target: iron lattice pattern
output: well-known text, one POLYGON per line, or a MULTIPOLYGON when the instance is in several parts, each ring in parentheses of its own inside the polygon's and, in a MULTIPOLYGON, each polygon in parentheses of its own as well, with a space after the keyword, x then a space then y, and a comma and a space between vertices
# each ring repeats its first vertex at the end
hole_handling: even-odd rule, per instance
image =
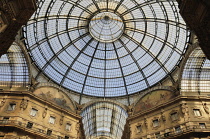
POLYGON ((13 43, 12 45, 7 52, 7 54, 2 55, 0 59, 0 87, 10 87, 8 88, 17 87, 28 87, 29 83, 29 75, 28 68, 25 57, 20 48, 16 43, 13 43))
POLYGON ((103 102, 98 102, 96 103, 91 105, 84 109, 82 113, 81 113, 83 125, 84 125, 85 133, 87 139, 90 139, 103 136, 107 138, 117 139, 121 139, 125 124, 128 116, 125 110, 119 106, 115 104, 111 103, 103 102))
POLYGON ((31 18, 27 24, 23 29, 27 48, 32 58, 40 70, 40 72, 37 76, 44 74, 63 87, 82 94, 101 97, 105 97, 126 96, 146 89, 156 84, 170 75, 175 68, 180 62, 185 51, 189 40, 189 33, 186 29, 186 25, 178 12, 177 2, 164 0, 159 1, 153 0, 74 0, 40 0, 38 3, 38 9, 31 18))
POLYGON ((200 48, 198 48, 193 51, 188 59, 183 71, 181 85, 181 91, 184 92, 199 92, 197 93, 206 92, 210 92, 210 60, 208 60, 203 52, 200 48))

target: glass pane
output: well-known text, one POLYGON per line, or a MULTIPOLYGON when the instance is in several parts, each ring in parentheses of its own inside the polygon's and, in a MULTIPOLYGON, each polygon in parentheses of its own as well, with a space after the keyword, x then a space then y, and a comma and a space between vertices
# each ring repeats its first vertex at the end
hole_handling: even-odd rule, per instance
POLYGON ((157 1, 130 0, 82 0, 66 1, 54 0, 52 3, 51 0, 46 0, 39 3, 37 11, 24 28, 25 31, 24 36, 26 38, 25 43, 29 52, 30 56, 34 59, 37 66, 42 72, 55 82, 68 89, 82 94, 101 97, 113 97, 133 94, 139 92, 156 84, 162 80, 173 71, 179 64, 186 49, 189 38, 189 33, 185 24, 178 11, 178 7, 175 1, 165 1, 161 3, 157 1))

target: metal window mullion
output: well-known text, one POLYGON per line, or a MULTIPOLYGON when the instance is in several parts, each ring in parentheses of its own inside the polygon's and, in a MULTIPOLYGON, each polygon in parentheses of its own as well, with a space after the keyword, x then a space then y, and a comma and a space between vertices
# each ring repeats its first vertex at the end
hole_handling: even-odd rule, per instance
POLYGON ((136 4, 137 5, 129 9, 121 14, 123 16, 129 13, 130 13, 135 10, 139 8, 141 8, 148 5, 149 4, 157 3, 156 2, 156 0, 147 1, 143 3, 139 4, 134 0, 133 0, 136 4))
POLYGON ((42 40, 37 41, 34 45, 30 46, 30 50, 28 51, 31 51, 37 47, 38 46, 45 42, 47 42, 48 39, 51 39, 58 36, 59 35, 61 35, 68 32, 74 31, 78 29, 83 29, 87 27, 85 26, 79 26, 77 27, 76 27, 72 29, 72 28, 67 30, 61 31, 57 33, 51 35, 42 39, 42 40))
MULTIPOLYGON (((47 66, 61 53, 66 50, 67 47, 70 47, 68 46, 79 40, 81 38, 78 38, 74 40, 65 46, 60 50, 56 53, 55 53, 53 57, 52 57, 48 60, 45 58, 47 62, 42 68, 42 70, 36 75, 35 79, 37 79, 41 73, 43 73, 47 66)), ((89 33, 85 33, 87 34, 83 34, 83 37, 87 36, 89 33)), ((42 55, 44 56, 43 53, 42 55)))
POLYGON ((149 63, 148 64, 148 65, 154 61, 155 61, 162 67, 166 74, 170 73, 169 72, 162 62, 160 61, 158 60, 160 59, 157 59, 158 54, 157 56, 156 56, 149 51, 149 49, 148 49, 144 46, 142 45, 144 44, 141 44, 131 37, 126 34, 123 35, 125 36, 131 40, 136 44, 139 46, 141 46, 142 49, 154 59, 149 63))
POLYGON ((106 68, 107 64, 106 66, 107 62, 107 45, 106 47, 107 43, 105 43, 105 55, 104 60, 105 58, 104 62, 105 60, 104 71, 104 98, 106 95, 106 78, 107 74, 106 76, 107 66, 106 68))
MULTIPOLYGON (((168 37, 168 31, 167 34, 164 40, 161 38, 157 36, 144 31, 138 29, 127 27, 126 29, 130 31, 141 33, 141 34, 146 35, 152 38, 155 38, 153 37, 157 38, 158 41, 162 42, 162 43, 167 45, 169 47, 175 51, 179 54, 181 55, 183 53, 173 45, 171 43, 167 42, 167 37, 168 39, 167 35, 168 37)), ((167 29, 165 30, 168 30, 168 26, 167 29)))
POLYGON ((92 0, 98 11, 99 13, 100 9, 96 1, 94 0, 92 0))
POLYGON ((12 55, 12 53, 11 52, 7 52, 6 56, 7 56, 9 62, 10 70, 10 76, 11 76, 10 80, 11 78, 10 85, 9 85, 11 89, 12 87, 15 74, 14 73, 14 68, 13 70, 14 67, 12 62, 13 62, 10 55, 12 55))
POLYGON ((198 72, 197 77, 198 75, 198 83, 197 81, 198 92, 200 95, 201 89, 200 91, 201 87, 200 88, 201 75, 202 69, 204 65, 206 58, 207 57, 203 57, 201 64, 200 69, 198 72))
POLYGON ((120 68, 123 80, 126 93, 128 100, 127 98, 128 104, 129 106, 130 104, 130 100, 127 88, 125 79, 124 74, 122 69, 122 65, 120 61, 119 56, 117 52, 116 46, 115 45, 113 41, 113 44, 114 48, 117 58, 120 68))
POLYGON ((114 11, 114 13, 116 13, 118 9, 123 2, 125 0, 121 0, 116 7, 114 11))
POLYGON ((120 38, 119 41, 121 43, 128 53, 138 68, 144 79, 147 86, 148 87, 150 87, 150 85, 143 71, 142 70, 142 69, 135 58, 134 57, 131 52, 123 42, 120 38))
MULTIPOLYGON (((45 33, 46 42, 48 43, 49 47, 54 55, 56 54, 53 52, 52 47, 49 41, 48 37, 47 26, 47 22, 48 16, 46 15, 49 15, 52 8, 56 0, 52 0, 49 4, 45 14, 46 18, 46 20, 44 20, 44 33, 45 31, 44 35, 45 33)), ((43 73, 46 65, 47 63, 47 65, 51 62, 47 61, 47 59, 43 53, 40 47, 38 46, 37 46, 40 52, 43 57, 47 62, 44 67, 43 69, 42 67, 42 69, 37 75, 35 79, 37 79, 40 74, 43 73)), ((37 37, 35 38, 36 42, 38 42, 38 38, 37 37)), ((37 30, 39 28, 36 28, 36 32, 37 30)), ((37 22, 36 23, 37 25, 37 22)))
MULTIPOLYGON (((116 133, 116 137, 118 134, 120 128, 121 130, 121 126, 119 126, 119 124, 117 125, 118 127, 116 133)), ((120 116, 119 120, 118 118, 118 123, 120 123, 121 125, 120 119, 121 121, 122 116, 120 116)), ((121 110, 119 115, 122 115, 122 108, 121 110)))
POLYGON ((163 19, 157 18, 145 18, 147 19, 143 18, 136 18, 134 19, 130 19, 124 20, 125 23, 134 22, 146 22, 144 21, 149 22, 153 22, 166 23, 174 26, 178 26, 183 29, 186 29, 186 25, 175 21, 163 19))
MULTIPOLYGON (((90 69, 92 63, 96 52, 99 45, 99 41, 96 47, 90 62, 88 67, 86 75, 84 81, 81 93, 80 92, 80 97, 79 104, 81 104, 82 96, 84 92, 84 90, 86 83, 87 79, 90 69)), ((91 38, 91 43, 93 39, 94 38, 91 38)), ((86 45, 89 46, 89 43, 86 45)))
MULTIPOLYGON (((165 66, 165 61, 163 64, 157 57, 159 56, 163 49, 167 41, 166 41, 168 38, 168 33, 166 33, 164 42, 158 54, 157 53, 156 59, 154 59, 160 66, 165 72, 167 75, 169 72, 165 66)), ((153 38, 153 42, 151 46, 153 45, 155 40, 157 36, 158 24, 159 23, 155 22, 155 34, 153 38)), ((151 4, 149 4, 149 6, 155 18, 157 18, 155 11, 151 4)), ((168 75, 171 79, 174 84, 175 82, 172 76, 170 75, 168 75)), ((168 24, 165 25, 168 26, 168 24)), ((168 28, 166 30, 169 28, 165 27, 168 28)))
POLYGON ((67 3, 69 3, 73 5, 72 7, 76 6, 80 8, 85 11, 91 15, 95 13, 91 13, 93 12, 88 9, 86 8, 88 7, 84 7, 78 3, 81 1, 79 0, 76 2, 74 2, 70 0, 71 1, 67 0, 61 0, 67 3))
MULTIPOLYGON (((91 38, 88 42, 82 49, 75 58, 74 60, 68 68, 63 77, 60 83, 62 85, 63 84, 66 77, 68 73, 71 69, 72 67, 79 57, 85 50, 93 40, 93 38, 91 38)), ((87 32, 87 34, 88 34, 88 33, 87 32)), ((81 39, 81 38, 80 37, 80 39, 81 39)), ((65 50, 65 49, 64 48, 64 50, 65 50)))
MULTIPOLYGON (((49 19, 47 20, 54 20, 58 18, 61 19, 69 19, 80 20, 85 21, 89 19, 87 18, 86 18, 79 16, 74 16, 60 15, 61 16, 53 15, 49 15, 48 17, 49 19)), ((40 17, 32 19, 29 20, 27 26, 35 23, 36 22, 40 22, 46 20, 46 16, 41 16, 43 17, 40 17)))

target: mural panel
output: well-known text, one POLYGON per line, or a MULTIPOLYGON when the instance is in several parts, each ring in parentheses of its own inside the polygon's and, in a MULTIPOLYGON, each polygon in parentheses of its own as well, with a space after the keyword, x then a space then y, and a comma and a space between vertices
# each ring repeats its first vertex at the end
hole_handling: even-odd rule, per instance
POLYGON ((51 102, 57 105, 58 105, 63 108, 70 110, 74 110, 74 106, 73 103, 67 95, 63 92, 53 87, 43 87, 36 89, 34 92, 34 94, 41 98, 51 102))
POLYGON ((170 91, 166 90, 157 90, 153 91, 141 98, 137 103, 134 110, 134 113, 138 113, 139 112, 144 111, 151 108, 166 102, 172 98, 175 97, 174 93, 170 91))

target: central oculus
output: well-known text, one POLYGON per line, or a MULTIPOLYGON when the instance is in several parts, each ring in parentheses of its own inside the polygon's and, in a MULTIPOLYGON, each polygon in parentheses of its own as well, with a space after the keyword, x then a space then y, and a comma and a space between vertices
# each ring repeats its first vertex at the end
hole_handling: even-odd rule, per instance
POLYGON ((124 29, 124 25, 122 19, 117 15, 113 13, 109 12, 102 12, 104 13, 99 13, 96 15, 90 20, 89 27, 90 34, 97 40, 101 42, 113 42, 118 39, 120 38, 123 33, 124 29))

